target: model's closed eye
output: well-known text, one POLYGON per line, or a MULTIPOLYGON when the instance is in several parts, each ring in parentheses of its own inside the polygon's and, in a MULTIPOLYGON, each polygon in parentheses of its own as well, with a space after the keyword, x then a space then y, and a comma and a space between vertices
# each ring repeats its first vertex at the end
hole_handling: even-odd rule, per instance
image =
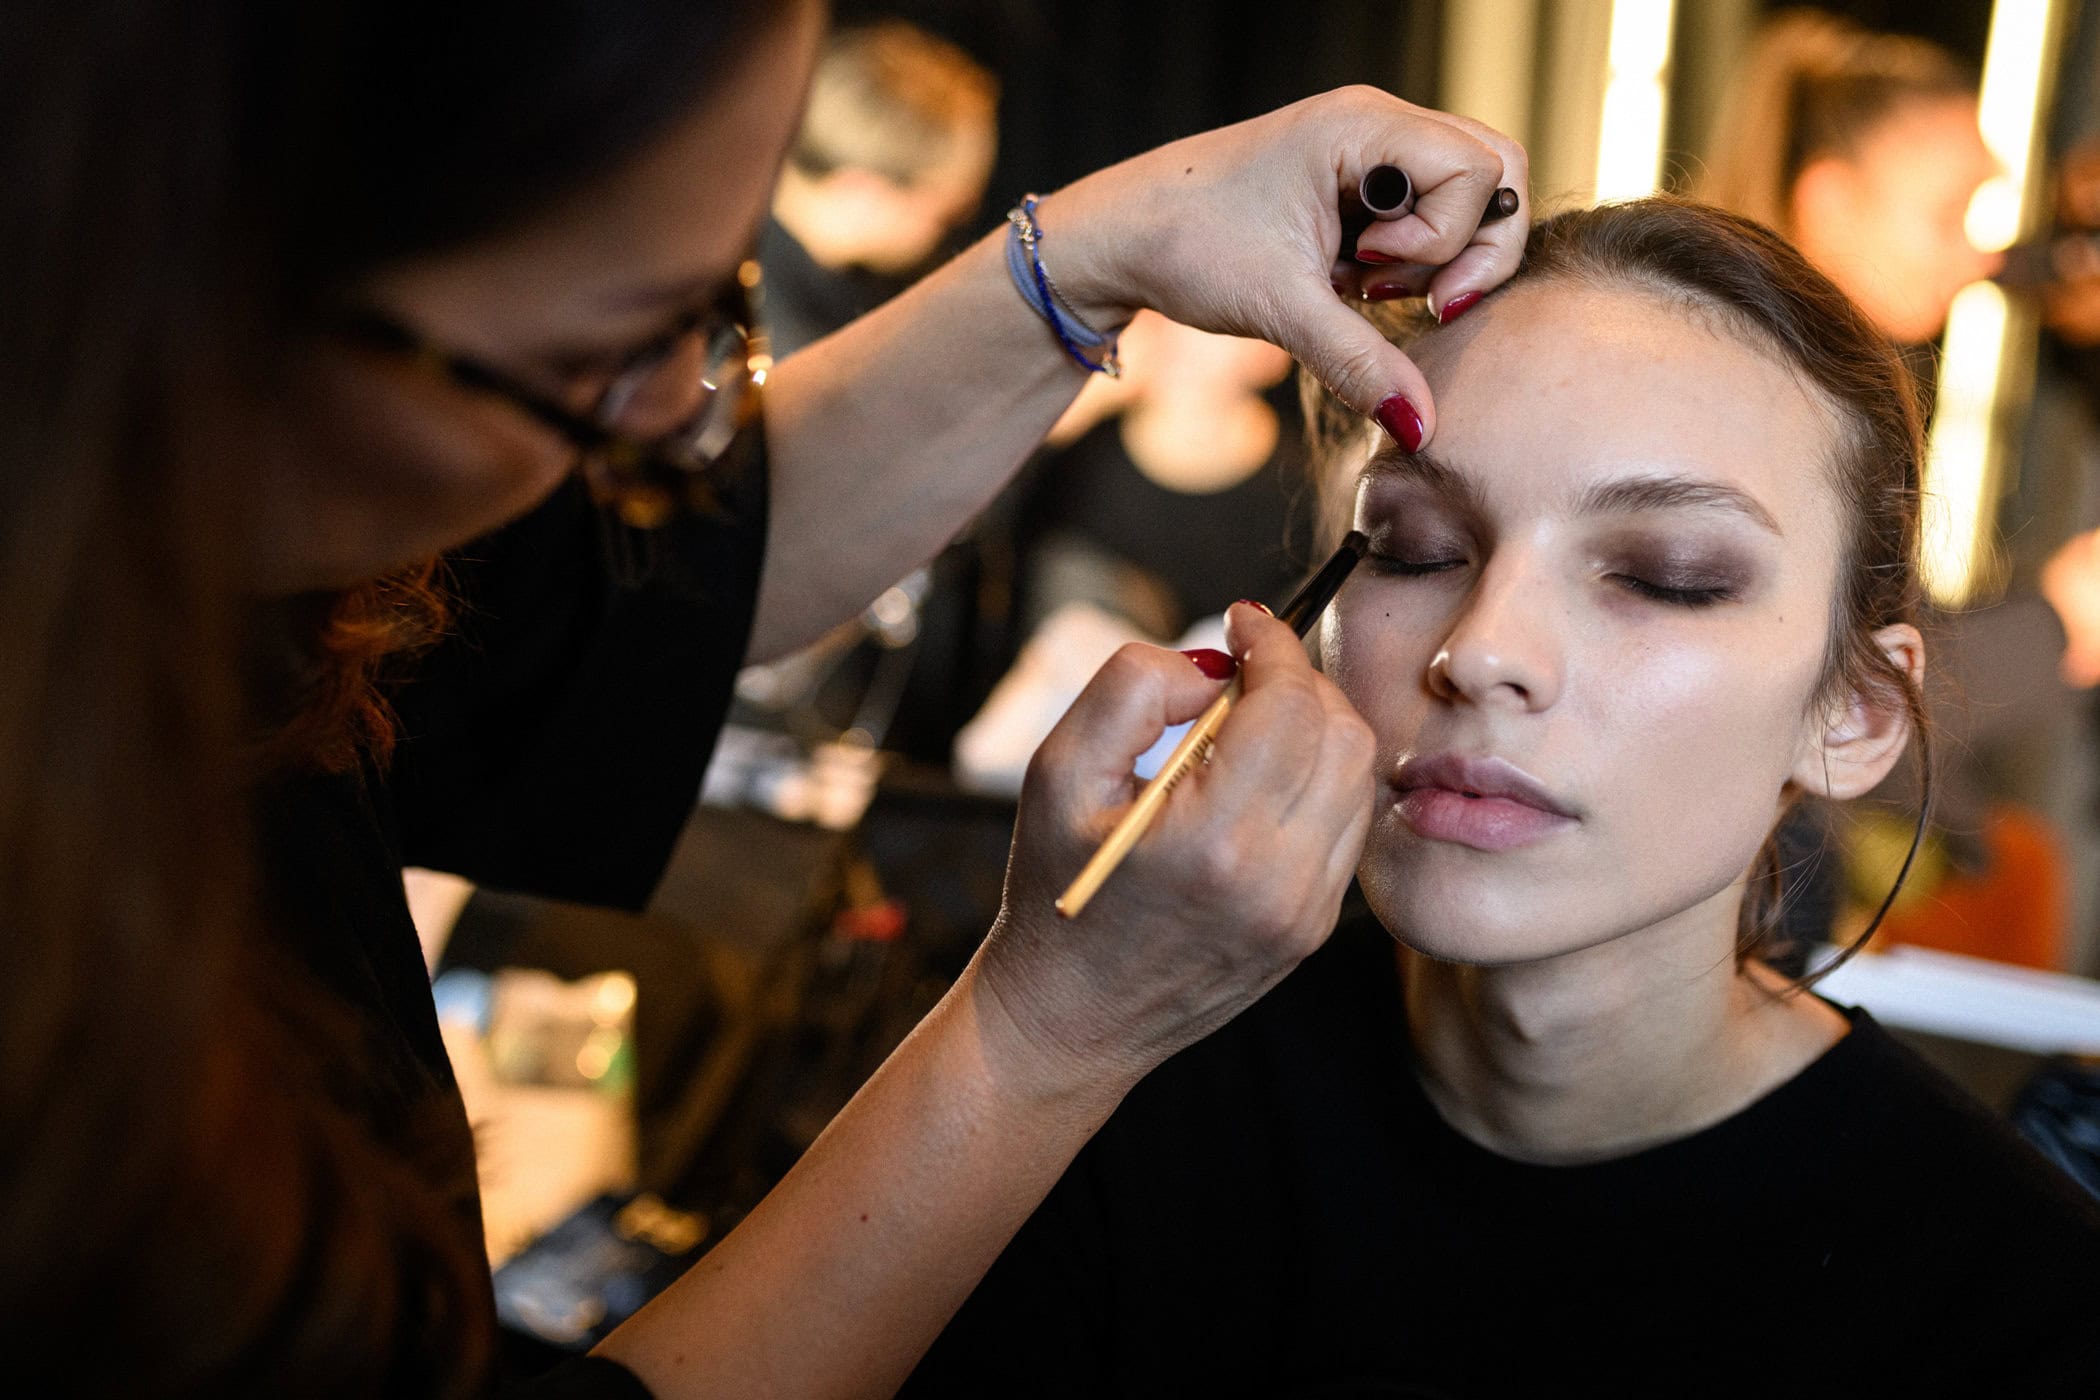
POLYGON ((1412 551, 1388 552, 1373 551, 1365 557, 1365 565, 1376 573, 1405 576, 1419 576, 1452 571, 1466 567, 1470 560, 1462 554, 1441 553, 1433 551, 1425 553, 1412 551))
POLYGON ((1660 603, 1690 608, 1708 607, 1731 600, 1736 596, 1734 588, 1727 585, 1680 586, 1653 580, 1630 574, 1612 574, 1610 578, 1633 594, 1660 603))
POLYGON ((1756 562, 1722 542, 1689 540, 1675 535, 1661 538, 1635 538, 1600 554, 1599 572, 1608 582, 1641 599, 1677 607, 1702 608, 1739 600, 1754 587, 1761 574, 1756 562))

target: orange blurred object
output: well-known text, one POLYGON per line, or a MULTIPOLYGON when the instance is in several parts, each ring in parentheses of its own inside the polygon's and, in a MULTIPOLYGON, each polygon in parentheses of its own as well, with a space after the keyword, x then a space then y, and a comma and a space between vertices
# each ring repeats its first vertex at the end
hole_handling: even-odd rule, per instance
POLYGON ((2062 847, 2053 827, 2036 813, 2010 804, 1998 804, 1987 813, 1982 834, 1989 861, 1985 870, 1977 874, 1950 872, 1930 888, 1901 900, 1891 909, 1875 939, 1875 945, 1905 944, 2049 970, 2061 970, 2067 922, 2067 869, 2062 847))

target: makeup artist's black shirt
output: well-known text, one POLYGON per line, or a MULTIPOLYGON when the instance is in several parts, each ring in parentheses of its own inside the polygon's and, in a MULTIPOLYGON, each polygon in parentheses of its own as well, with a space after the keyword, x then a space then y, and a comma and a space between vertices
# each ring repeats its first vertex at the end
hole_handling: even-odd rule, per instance
MULTIPOLYGON (((455 872, 488 886, 633 909, 647 901, 694 801, 749 638, 765 534, 765 466, 755 453, 717 515, 640 533, 612 523, 573 482, 532 513, 448 560, 454 631, 394 696, 402 739, 386 771, 287 778, 260 794, 257 829, 273 928, 281 930, 297 960, 353 1018, 356 1069, 336 1080, 351 1109, 452 1201, 479 1246, 479 1204, 467 1118, 440 1038, 429 983, 400 880, 405 863, 455 872)), ((593 1362, 552 1395, 642 1395, 626 1372, 593 1362)))
POLYGON ((920 1367, 904 1396, 1096 1397, 1999 1396, 2100 1396, 2100 1208, 1954 1086, 1856 1010, 1850 1033, 1805 1072, 1736 1116, 1691 1138, 1606 1163, 1572 1167, 1527 1166, 1478 1147, 1442 1123, 1411 1075, 1391 939, 1361 915, 1256 1007, 1143 1082, 1068 1172, 920 1367))

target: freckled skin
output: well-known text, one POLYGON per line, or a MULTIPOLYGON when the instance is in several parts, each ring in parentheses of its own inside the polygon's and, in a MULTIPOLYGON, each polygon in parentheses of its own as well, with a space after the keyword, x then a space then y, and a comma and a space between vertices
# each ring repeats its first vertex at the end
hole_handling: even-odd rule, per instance
POLYGON ((1813 707, 1838 559, 1838 503, 1825 478, 1826 413, 1777 362, 1683 306, 1634 289, 1549 282, 1523 285, 1489 301, 1420 352, 1441 412, 1434 453, 1473 485, 1477 512, 1407 479, 1368 477, 1357 494, 1356 527, 1372 535, 1374 551, 1422 552, 1458 566, 1414 575, 1367 563, 1343 590, 1321 633, 1326 669, 1378 735, 1379 807, 1360 874, 1375 911, 1408 944, 1437 957, 1485 965, 1537 961, 1671 924, 1703 931, 1689 946, 1727 947, 1746 871, 1776 819, 1791 773, 1810 758, 1821 730, 1813 707), (1580 819, 1535 844, 1493 853, 1417 836, 1395 809, 1394 773, 1412 753, 1500 756, 1536 779, 1580 819), (1586 512, 1583 491, 1628 474, 1674 476, 1735 487, 1774 517, 1777 535, 1739 511, 1678 505, 1632 511, 1586 512), (1693 608, 1634 592, 1627 573, 1655 574, 1659 563, 1678 580, 1727 578, 1732 596, 1693 608))

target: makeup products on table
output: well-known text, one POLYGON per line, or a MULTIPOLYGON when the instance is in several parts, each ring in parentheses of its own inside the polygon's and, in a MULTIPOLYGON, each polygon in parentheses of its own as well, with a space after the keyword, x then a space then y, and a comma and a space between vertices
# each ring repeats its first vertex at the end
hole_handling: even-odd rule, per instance
MULTIPOLYGON (((1243 681, 1236 674, 1220 696, 1192 725, 1126 813, 1056 902, 1059 913, 1068 919, 1077 916, 1146 831, 1176 783, 1192 768, 1208 760, 1217 734, 1241 693, 1243 681)), ((1363 533, 1351 531, 1335 554, 1298 591, 1277 616, 1303 638, 1319 618, 1363 555, 1368 543, 1363 533)))

